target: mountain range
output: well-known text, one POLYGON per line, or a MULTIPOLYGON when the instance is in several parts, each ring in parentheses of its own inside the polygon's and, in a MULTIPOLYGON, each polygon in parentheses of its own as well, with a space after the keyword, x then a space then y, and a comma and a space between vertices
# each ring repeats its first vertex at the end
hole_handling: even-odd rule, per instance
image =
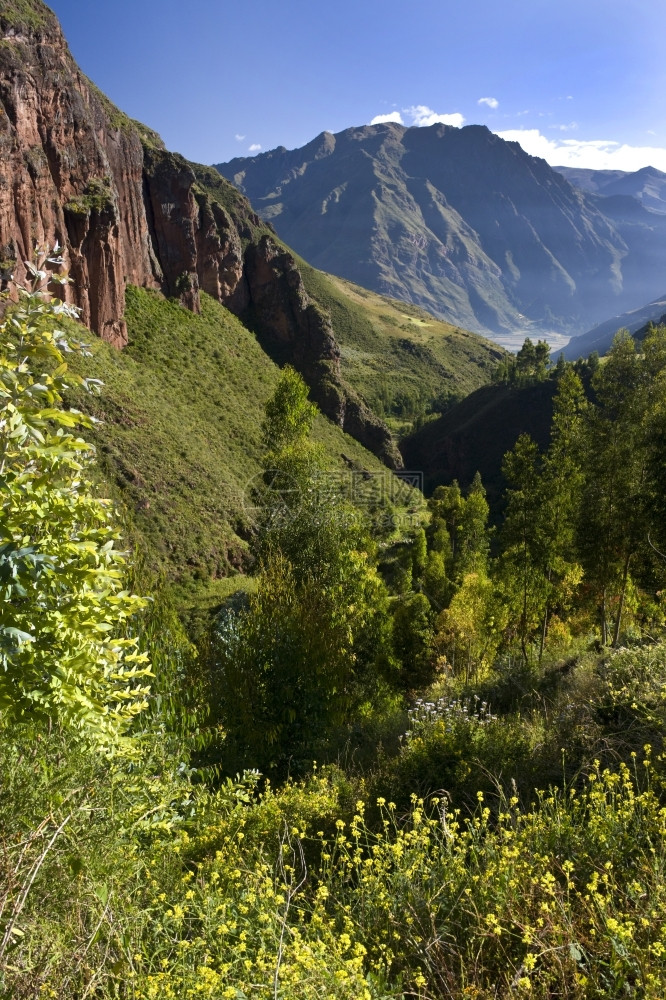
POLYGON ((629 196, 637 199, 644 207, 661 214, 666 214, 666 173, 650 166, 631 172, 617 170, 563 167, 558 166, 553 168, 574 185, 587 192, 608 197, 617 196, 629 196))
POLYGON ((649 324, 658 325, 666 321, 666 295, 661 295, 648 304, 611 318, 579 336, 571 339, 562 352, 567 361, 585 357, 594 352, 603 355, 608 351, 616 334, 622 329, 639 338, 649 324))
POLYGON ((612 313, 636 307, 662 293, 666 268, 666 221, 661 200, 647 197, 648 180, 660 192, 659 177, 642 178, 643 198, 636 197, 639 184, 615 177, 616 186, 607 193, 581 190, 543 160, 527 155, 516 142, 506 142, 483 126, 454 127, 440 124, 418 128, 389 123, 321 134, 303 148, 288 151, 285 147, 216 165, 218 170, 250 198, 260 216, 313 265, 393 297, 416 303, 448 321, 501 338, 530 335, 579 334, 612 313))
POLYGON ((73 282, 65 292, 95 335, 85 370, 106 383, 100 399, 74 399, 101 420, 94 435, 107 485, 125 507, 128 520, 146 545, 151 559, 177 579, 220 577, 246 564, 249 538, 248 485, 260 471, 262 409, 276 383, 280 366, 290 362, 303 376, 323 415, 315 428, 329 468, 377 470, 402 466, 402 458, 387 421, 399 420, 406 402, 424 406, 444 390, 462 395, 485 383, 503 351, 480 337, 439 321, 421 311, 326 276, 298 259, 236 189, 214 170, 167 151, 158 134, 123 114, 82 73, 71 56, 55 15, 39 0, 0 0, 0 279, 24 281, 35 246, 61 244, 73 282))

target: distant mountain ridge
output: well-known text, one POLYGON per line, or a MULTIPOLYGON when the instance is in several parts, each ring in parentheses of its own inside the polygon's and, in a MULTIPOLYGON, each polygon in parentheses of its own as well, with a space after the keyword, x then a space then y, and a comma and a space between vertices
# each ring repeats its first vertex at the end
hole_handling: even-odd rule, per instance
POLYGON ((616 334, 621 330, 627 330, 630 334, 640 336, 650 323, 658 325, 666 321, 666 293, 646 305, 611 318, 579 336, 571 339, 562 352, 567 360, 574 360, 587 356, 594 351, 603 356, 609 349, 616 334))
POLYGON ((666 214, 666 174, 650 165, 633 172, 614 170, 597 170, 585 168, 557 167, 553 168, 572 183, 584 191, 608 197, 616 195, 635 197, 644 207, 661 214, 666 214))
POLYGON ((506 142, 483 126, 410 128, 391 123, 348 129, 335 135, 325 132, 299 150, 281 148, 217 165, 217 169, 247 195, 258 213, 275 227, 279 235, 315 266, 391 296, 412 302, 449 321, 496 336, 509 331, 535 335, 556 329, 574 336, 600 319, 611 302, 620 312, 661 294, 666 266, 666 219, 629 196, 606 198, 579 190, 543 160, 527 155, 517 143, 506 142))

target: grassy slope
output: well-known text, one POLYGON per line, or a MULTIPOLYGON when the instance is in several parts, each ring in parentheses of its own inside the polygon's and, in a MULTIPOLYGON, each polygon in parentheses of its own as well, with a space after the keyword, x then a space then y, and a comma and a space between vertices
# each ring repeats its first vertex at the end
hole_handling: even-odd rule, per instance
MULTIPOLYGON (((127 512, 128 520, 148 552, 150 561, 178 580, 224 576, 245 565, 251 518, 244 510, 247 483, 260 470, 263 405, 274 389, 279 371, 261 349, 255 338, 230 312, 210 298, 202 295, 203 315, 197 316, 154 292, 131 288, 126 299, 130 345, 120 353, 98 339, 92 345, 93 357, 75 362, 78 369, 105 382, 101 397, 76 401, 104 421, 94 432, 104 473, 127 512)), ((317 421, 315 436, 324 445, 331 468, 343 468, 341 452, 368 469, 383 470, 378 460, 322 416, 317 421)))
POLYGON ((402 430, 402 422, 391 415, 400 394, 406 393, 427 403, 442 393, 450 392, 464 396, 489 381, 491 372, 504 353, 503 349, 479 336, 437 319, 418 307, 371 292, 346 280, 318 271, 299 259, 298 263, 308 292, 330 312, 336 337, 341 347, 343 376, 396 431, 402 430))

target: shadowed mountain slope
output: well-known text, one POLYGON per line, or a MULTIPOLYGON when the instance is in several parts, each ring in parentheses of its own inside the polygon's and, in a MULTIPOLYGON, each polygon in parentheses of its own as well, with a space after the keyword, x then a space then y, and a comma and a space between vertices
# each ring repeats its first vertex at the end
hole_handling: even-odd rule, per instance
POLYGON ((666 314, 666 295, 663 295, 646 305, 614 317, 598 325, 584 334, 572 339, 562 352, 567 360, 574 360, 587 356, 594 351, 603 356, 609 349, 618 330, 626 330, 633 335, 639 334, 647 329, 647 325, 651 323, 658 324, 663 322, 666 314))
POLYGON ((548 379, 528 386, 488 385, 475 391, 437 420, 430 423, 400 443, 406 468, 423 472, 425 493, 429 495, 439 485, 448 485, 456 478, 463 487, 470 484, 476 472, 480 472, 492 509, 498 511, 505 484, 501 470, 503 457, 514 445, 521 433, 529 433, 543 449, 549 442, 553 398, 557 387, 554 380, 548 379))
POLYGON ((283 147, 256 156, 235 159, 217 168, 249 197, 259 214, 274 225, 280 235, 313 265, 394 297, 416 303, 450 322, 497 335, 508 332, 580 332, 599 316, 600 302, 613 302, 629 308, 660 292, 666 253, 661 239, 659 253, 632 270, 631 262, 648 230, 664 235, 665 219, 637 205, 641 218, 623 219, 623 212, 605 213, 599 199, 580 191, 542 160, 527 155, 517 143, 507 143, 482 126, 408 128, 390 123, 349 129, 335 135, 325 132, 301 149, 288 151, 283 147))

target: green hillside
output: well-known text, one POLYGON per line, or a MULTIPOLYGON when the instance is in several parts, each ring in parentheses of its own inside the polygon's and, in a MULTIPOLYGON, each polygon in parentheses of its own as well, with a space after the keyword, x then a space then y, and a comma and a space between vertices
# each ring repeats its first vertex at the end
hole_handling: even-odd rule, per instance
MULTIPOLYGON (((234 315, 204 294, 202 315, 196 315, 157 293, 130 287, 127 298, 128 347, 120 352, 90 335, 92 358, 76 359, 75 368, 105 383, 100 396, 76 398, 77 404, 102 420, 94 434, 104 472, 152 563, 177 580, 223 577, 247 566, 252 516, 246 510, 249 481, 260 472, 262 408, 275 387, 279 370, 258 345, 257 340, 234 315)), ((316 422, 315 437, 324 446, 331 468, 348 468, 341 455, 365 468, 388 473, 378 460, 321 415, 316 422)))
POLYGON ((299 267, 308 293, 330 312, 334 331, 341 348, 343 377, 397 433, 410 428, 413 418, 453 397, 463 397, 489 381, 493 369, 505 353, 503 349, 480 336, 460 329, 433 316, 416 306, 377 294, 344 279, 320 272, 299 259, 299 267))
MULTIPOLYGON (((103 380, 101 395, 76 397, 75 403, 101 420, 94 433, 103 474, 124 511, 129 534, 145 551, 149 564, 177 582, 221 580, 251 567, 249 540, 254 526, 248 490, 261 468, 261 425, 264 405, 276 385, 279 369, 239 319, 209 296, 202 295, 202 315, 196 315, 158 293, 131 287, 127 295, 128 346, 120 352, 90 334, 92 357, 73 362, 86 376, 103 380)), ((348 282, 321 273, 299 262, 309 294, 331 313, 334 331, 342 350, 342 376, 396 432, 411 428, 414 417, 438 398, 466 394, 485 383, 503 351, 480 337, 454 328, 414 307, 378 296, 348 282)), ((379 460, 322 415, 316 422, 315 437, 324 447, 330 469, 362 468, 391 477, 379 460)), ((214 588, 221 591, 228 586, 220 581, 214 588)))

